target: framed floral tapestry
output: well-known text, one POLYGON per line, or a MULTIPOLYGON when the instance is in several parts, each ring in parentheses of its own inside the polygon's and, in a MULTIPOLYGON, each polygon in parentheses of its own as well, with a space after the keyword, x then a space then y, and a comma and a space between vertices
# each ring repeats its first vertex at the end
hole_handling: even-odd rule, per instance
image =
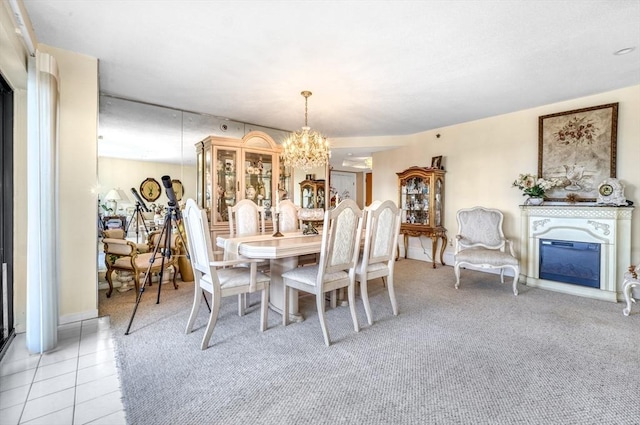
POLYGON ((616 177, 616 151, 618 103, 614 103, 541 116, 539 116, 539 124, 538 175, 546 179, 559 179, 562 183, 546 192, 547 199, 554 201, 562 201, 568 198, 580 201, 596 201, 598 186, 605 178, 616 177))

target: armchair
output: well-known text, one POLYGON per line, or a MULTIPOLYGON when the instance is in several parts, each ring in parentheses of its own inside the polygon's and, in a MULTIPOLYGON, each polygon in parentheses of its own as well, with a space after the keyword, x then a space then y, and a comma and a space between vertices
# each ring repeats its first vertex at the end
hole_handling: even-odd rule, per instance
POLYGON ((454 267, 454 271, 456 278, 455 288, 458 289, 460 284, 460 268, 467 265, 484 269, 499 269, 501 281, 504 284, 504 269, 510 269, 514 271, 513 290, 514 295, 518 295, 517 285, 520 269, 518 260, 515 256, 511 240, 506 240, 502 228, 503 220, 503 215, 500 210, 481 207, 474 207, 467 209, 462 209, 457 212, 457 220, 459 228, 456 240, 454 267), (509 251, 505 250, 508 245, 509 251))

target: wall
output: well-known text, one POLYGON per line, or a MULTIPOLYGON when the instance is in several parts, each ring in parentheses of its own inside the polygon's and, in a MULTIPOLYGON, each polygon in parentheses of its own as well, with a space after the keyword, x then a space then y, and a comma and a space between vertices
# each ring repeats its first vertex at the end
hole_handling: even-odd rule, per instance
POLYGON ((98 73, 98 61, 94 58, 40 44, 38 49, 55 57, 59 68, 60 111, 59 132, 59 239, 61 280, 60 285, 60 323, 66 323, 97 316, 97 268, 96 196, 92 191, 96 184, 97 174, 98 73))
MULTIPOLYGON (((187 166, 186 165, 127 160, 121 159, 100 157, 98 161, 98 184, 96 188, 102 203, 107 192, 113 188, 120 188, 125 192, 130 202, 118 202, 118 209, 124 208, 124 212, 120 211, 119 213, 126 213, 126 207, 135 206, 135 199, 130 188, 135 188, 140 194, 140 184, 147 178, 152 177, 160 183, 162 190, 162 194, 155 203, 167 206, 168 201, 161 177, 168 174, 172 179, 177 179, 181 181, 185 190, 183 201, 189 198, 196 199, 197 170, 195 165, 187 166)), ((148 206, 150 202, 145 202, 148 206)), ((193 155, 196 155, 194 150, 193 155)))
MULTIPOLYGON (((414 165, 427 166, 431 164, 431 157, 443 154, 443 165, 446 171, 445 223, 450 241, 457 233, 456 210, 479 205, 498 208, 505 213, 504 233, 519 246, 520 220, 520 205, 524 200, 519 190, 510 186, 520 173, 537 173, 538 161, 538 116, 598 105, 619 102, 617 148, 617 176, 625 185, 626 198, 636 203, 632 220, 632 261, 640 261, 640 118, 640 85, 631 87, 465 123, 400 138, 389 136, 389 144, 404 142, 408 145, 391 151, 378 152, 373 155, 374 171, 373 199, 390 199, 398 201, 396 172, 414 165)), ((425 251, 417 238, 411 238, 409 252, 410 256, 430 261, 430 248, 425 251)), ((445 260, 451 263, 453 248, 449 246, 445 260)))

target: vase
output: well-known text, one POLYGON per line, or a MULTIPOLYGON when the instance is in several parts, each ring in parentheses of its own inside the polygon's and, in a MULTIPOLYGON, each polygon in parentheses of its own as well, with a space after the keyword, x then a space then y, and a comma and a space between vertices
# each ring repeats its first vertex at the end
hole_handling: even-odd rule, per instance
POLYGON ((542 197, 529 197, 526 202, 526 205, 531 205, 538 206, 543 204, 544 200, 544 198, 542 197))
POLYGON ((579 183, 583 177, 585 167, 583 165, 579 165, 573 164, 575 165, 564 165, 565 170, 567 179, 570 181, 570 185, 564 187, 565 190, 570 191, 578 191, 583 190, 579 183))

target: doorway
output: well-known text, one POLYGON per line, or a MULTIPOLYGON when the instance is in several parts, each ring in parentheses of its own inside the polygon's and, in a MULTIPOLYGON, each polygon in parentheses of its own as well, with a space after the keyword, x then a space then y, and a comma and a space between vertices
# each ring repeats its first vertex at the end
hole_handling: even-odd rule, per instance
POLYGON ((1 334, 0 339, 0 359, 2 358, 14 333, 13 308, 13 91, 0 74, 0 150, 1 154, 0 167, 0 278, 1 285, 0 294, 0 303, 2 310, 0 317, 1 334))

